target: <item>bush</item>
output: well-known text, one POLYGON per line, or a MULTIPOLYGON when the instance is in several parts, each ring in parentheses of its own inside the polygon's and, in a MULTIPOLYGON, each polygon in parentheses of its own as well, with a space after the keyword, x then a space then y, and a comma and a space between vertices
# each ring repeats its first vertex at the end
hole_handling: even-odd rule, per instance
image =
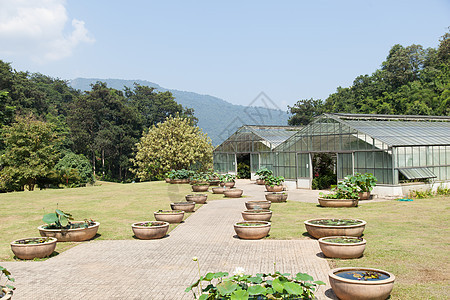
POLYGON ((249 165, 246 164, 241 162, 242 163, 239 163, 237 168, 238 172, 238 173, 237 177, 243 179, 252 177, 251 176, 250 169, 249 165))
POLYGON ((93 183, 94 179, 92 167, 88 159, 83 155, 78 155, 72 152, 67 152, 64 157, 59 160, 54 169, 58 172, 61 184, 72 187, 83 186, 89 183, 93 183))

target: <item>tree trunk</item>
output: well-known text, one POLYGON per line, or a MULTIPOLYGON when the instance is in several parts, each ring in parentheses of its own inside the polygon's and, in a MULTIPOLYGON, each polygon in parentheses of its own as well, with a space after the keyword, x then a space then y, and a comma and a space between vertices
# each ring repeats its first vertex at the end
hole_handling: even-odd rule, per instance
POLYGON ((95 153, 96 152, 92 151, 92 159, 93 169, 93 173, 94 177, 96 175, 95 160, 95 153))
POLYGON ((104 180, 105 175, 105 171, 104 167, 105 169, 104 162, 105 164, 104 155, 104 149, 102 149, 102 180, 104 180))

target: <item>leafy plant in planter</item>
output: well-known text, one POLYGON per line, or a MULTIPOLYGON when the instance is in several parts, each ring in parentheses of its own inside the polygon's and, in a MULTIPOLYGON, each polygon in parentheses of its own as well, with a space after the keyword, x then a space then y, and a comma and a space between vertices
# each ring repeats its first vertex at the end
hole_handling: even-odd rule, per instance
POLYGON ((84 222, 71 223, 70 220, 74 220, 71 214, 60 210, 56 209, 54 213, 49 213, 44 215, 42 221, 46 223, 45 229, 67 229, 86 228, 95 225, 95 221, 91 219, 85 219, 84 222))
POLYGON ((277 271, 271 274, 256 274, 255 276, 243 274, 242 271, 232 276, 225 272, 208 273, 201 277, 184 291, 187 292, 192 291, 195 299, 205 300, 212 299, 289 299, 294 296, 296 299, 314 299, 314 293, 319 285, 326 285, 321 281, 313 281, 313 277, 305 273, 298 273, 294 276, 288 273, 281 274, 277 271), (206 287, 202 289, 202 282, 206 282, 206 287), (194 288, 197 288, 197 294, 195 293, 194 288))
POLYGON ((265 178, 265 184, 272 187, 275 186, 281 186, 285 180, 286 179, 282 176, 276 176, 270 175, 265 178))
POLYGON ((10 291, 15 290, 15 287, 7 283, 11 282, 15 282, 15 280, 12 276, 11 278, 11 273, 5 268, 1 266, 0 267, 0 280, 1 280, 4 275, 5 277, 5 282, 0 281, 0 295, 3 298, 8 292, 9 289, 10 291))
POLYGON ((219 176, 219 179, 221 183, 234 182, 236 178, 236 176, 232 174, 224 174, 219 176))
POLYGON ((376 185, 377 181, 376 177, 373 174, 369 173, 362 174, 360 173, 355 173, 355 175, 351 176, 349 176, 347 180, 355 184, 360 188, 361 192, 371 192, 374 186, 376 185))
POLYGON ((264 167, 265 168, 261 168, 254 174, 256 175, 260 178, 259 179, 265 180, 268 176, 273 176, 273 171, 268 169, 264 167))
POLYGON ((327 199, 358 199, 359 197, 360 188, 354 183, 352 183, 350 179, 345 178, 344 180, 338 183, 336 187, 332 188, 332 193, 331 194, 327 194, 319 193, 320 197, 327 199))
POLYGON ((206 174, 202 172, 197 172, 192 176, 192 180, 195 182, 192 184, 198 186, 203 185, 209 185, 209 176, 206 174))

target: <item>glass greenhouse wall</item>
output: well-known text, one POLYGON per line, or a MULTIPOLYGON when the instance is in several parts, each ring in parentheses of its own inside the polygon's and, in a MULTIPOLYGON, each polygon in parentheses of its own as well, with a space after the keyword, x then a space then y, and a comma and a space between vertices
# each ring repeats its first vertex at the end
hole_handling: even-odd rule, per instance
POLYGON ((274 171, 275 175, 298 181, 304 180, 313 180, 312 159, 316 153, 331 153, 335 159, 335 170, 338 180, 355 173, 372 173, 378 178, 378 184, 397 185, 403 182, 430 180, 445 181, 450 180, 450 117, 410 116, 335 114, 324 114, 305 127, 275 128, 263 130, 249 126, 242 127, 214 151, 214 164, 218 172, 229 172, 234 168, 235 154, 245 152, 253 153, 252 172, 259 167, 266 167, 274 171))

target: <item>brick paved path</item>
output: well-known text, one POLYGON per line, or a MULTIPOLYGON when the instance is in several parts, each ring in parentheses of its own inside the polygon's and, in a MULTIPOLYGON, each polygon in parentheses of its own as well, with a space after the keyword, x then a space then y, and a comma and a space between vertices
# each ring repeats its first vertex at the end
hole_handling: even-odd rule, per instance
MULTIPOLYGON (((278 271, 290 273, 307 272, 317 280, 328 282, 327 275, 329 268, 327 261, 317 255, 321 251, 316 240, 241 240, 235 237, 233 223, 242 219, 240 213, 245 207, 244 202, 250 199, 263 199, 264 188, 245 181, 239 181, 238 186, 244 189, 244 193, 253 197, 210 201, 189 217, 185 222, 172 231, 168 237, 158 240, 114 240, 85 242, 59 255, 45 261, 37 262, 4 262, 3 265, 12 271, 16 279, 14 299, 156 299, 193 299, 192 294, 184 292, 185 288, 198 278, 197 264, 191 260, 195 256, 199 258, 202 275, 209 271, 226 271, 232 273, 236 267, 243 267, 247 273, 272 272, 275 264, 278 271)), ((329 285, 321 287, 317 295, 319 299, 333 299, 329 285)))

